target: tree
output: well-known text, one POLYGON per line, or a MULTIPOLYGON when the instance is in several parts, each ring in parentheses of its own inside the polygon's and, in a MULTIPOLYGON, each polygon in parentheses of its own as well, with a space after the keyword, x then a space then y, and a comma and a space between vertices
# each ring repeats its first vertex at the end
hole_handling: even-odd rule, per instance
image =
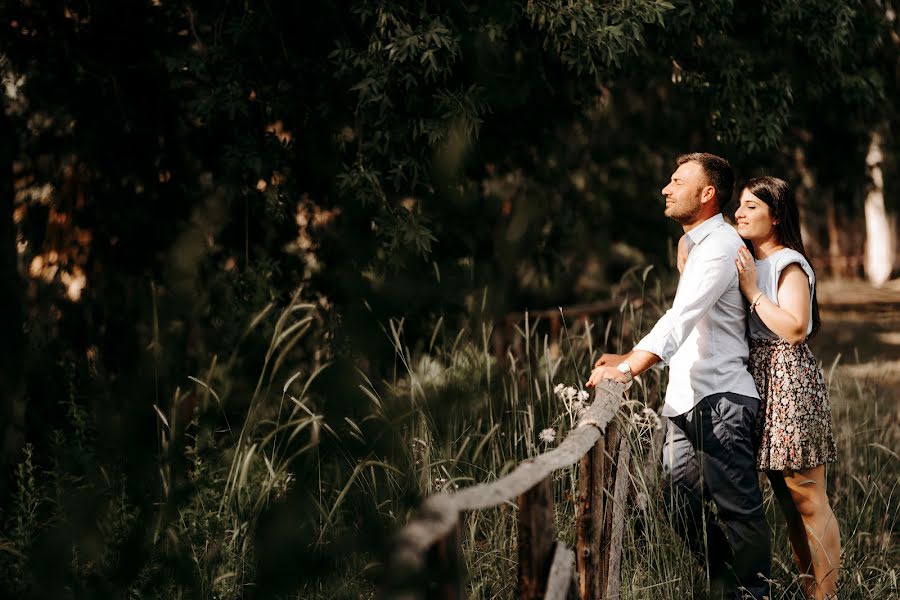
MULTIPOLYGON (((224 413, 234 423, 244 418, 266 346, 257 336, 244 337, 245 325, 267 302, 284 303, 300 283, 325 314, 315 341, 298 345, 290 359, 311 369, 334 360, 320 397, 327 398, 327 423, 338 431, 366 409, 360 371, 375 380, 392 366, 393 349, 380 328, 389 318, 404 316, 407 340, 424 345, 437 321, 460 326, 489 287, 487 313, 498 318, 513 310, 560 305, 602 296, 628 267, 664 255, 668 242, 658 194, 676 154, 701 148, 726 154, 743 174, 758 169, 796 174, 795 151, 802 150, 809 179, 843 205, 852 204, 866 179, 863 161, 871 132, 884 123, 885 175, 894 173, 896 46, 881 3, 814 0, 757 3, 661 1, 408 2, 301 3, 278 0, 256 3, 199 0, 149 3, 12 2, 4 4, 0 53, 4 58, 6 154, 0 157, 5 206, 2 262, 5 283, 24 291, 21 313, 16 313, 16 293, 4 294, 3 341, 23 363, 4 363, 6 413, 29 398, 23 426, 27 440, 45 449, 54 430, 70 427, 58 398, 72 396, 94 416, 106 454, 124 462, 128 497, 146 515, 158 515, 154 418, 214 356, 229 356, 243 339, 243 352, 230 366, 224 413)), ((823 209, 822 194, 807 193, 810 230, 823 209)), ((150 561, 155 550, 136 541, 136 561, 150 561)), ((323 451, 339 473, 345 457, 323 451)), ((192 494, 187 484, 163 512, 192 494)), ((351 459, 375 451, 361 445, 351 459)))

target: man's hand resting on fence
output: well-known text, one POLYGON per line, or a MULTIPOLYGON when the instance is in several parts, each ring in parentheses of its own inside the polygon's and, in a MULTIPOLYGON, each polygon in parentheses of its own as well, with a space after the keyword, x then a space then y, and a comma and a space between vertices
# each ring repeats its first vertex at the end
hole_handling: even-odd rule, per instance
POLYGON ((623 354, 625 355, 604 353, 600 357, 595 363, 594 367, 606 366, 615 367, 628 358, 631 354, 623 354))
POLYGON ((593 387, 603 379, 611 379, 623 383, 627 383, 628 379, 627 375, 616 368, 619 364, 627 360, 633 377, 636 377, 660 361, 660 357, 650 352, 635 349, 625 355, 613 354, 603 354, 596 362, 590 377, 586 383, 586 387, 593 387))
POLYGON ((625 373, 621 372, 614 366, 599 366, 594 368, 588 381, 586 382, 585 387, 593 387, 599 383, 603 379, 611 379, 626 384, 629 380, 625 373))

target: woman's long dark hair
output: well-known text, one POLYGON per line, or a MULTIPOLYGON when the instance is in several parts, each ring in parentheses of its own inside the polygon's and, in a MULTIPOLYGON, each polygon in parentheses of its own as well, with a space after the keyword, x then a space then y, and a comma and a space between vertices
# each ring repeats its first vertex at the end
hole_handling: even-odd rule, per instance
MULTIPOLYGON (((799 212, 793 190, 787 182, 779 178, 767 176, 750 179, 743 188, 767 204, 775 224, 774 229, 777 240, 783 245, 800 253, 809 262, 809 258, 805 250, 801 235, 799 212)), ((817 332, 821 325, 818 303, 814 287, 812 294, 812 331, 808 337, 812 338, 817 332)))

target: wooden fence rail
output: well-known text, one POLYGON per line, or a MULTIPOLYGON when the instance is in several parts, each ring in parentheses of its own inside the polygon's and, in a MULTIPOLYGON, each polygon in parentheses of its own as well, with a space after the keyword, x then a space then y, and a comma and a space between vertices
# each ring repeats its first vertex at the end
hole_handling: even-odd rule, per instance
POLYGON ((452 492, 438 493, 427 498, 415 515, 397 535, 388 559, 380 597, 391 600, 460 599, 465 598, 464 565, 461 554, 463 512, 489 508, 515 501, 518 507, 518 594, 521 599, 574 598, 593 600, 618 597, 625 504, 627 496, 629 449, 624 437, 620 440, 613 421, 622 404, 624 385, 606 379, 596 389, 594 401, 574 428, 556 448, 521 463, 510 473, 501 479, 452 492), (556 539, 552 485, 552 473, 580 461, 575 553, 556 539), (576 563, 578 575, 573 574, 576 563))

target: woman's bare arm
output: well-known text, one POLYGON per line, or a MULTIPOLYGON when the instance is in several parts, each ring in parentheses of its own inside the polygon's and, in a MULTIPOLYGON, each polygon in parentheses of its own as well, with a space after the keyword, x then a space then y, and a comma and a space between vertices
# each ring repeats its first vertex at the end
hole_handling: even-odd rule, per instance
POLYGON ((798 345, 806 340, 810 314, 810 290, 808 276, 798 264, 794 263, 786 267, 780 275, 777 294, 778 305, 763 296, 755 309, 760 318, 766 326, 781 338, 794 345, 798 345))

